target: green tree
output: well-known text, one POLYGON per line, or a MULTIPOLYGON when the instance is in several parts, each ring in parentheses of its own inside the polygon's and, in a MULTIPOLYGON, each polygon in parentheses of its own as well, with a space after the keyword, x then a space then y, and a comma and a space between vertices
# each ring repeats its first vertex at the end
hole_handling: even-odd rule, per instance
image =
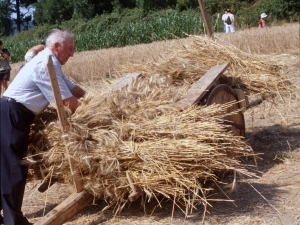
POLYGON ((73 4, 71 1, 67 0, 41 0, 35 4, 36 8, 34 14, 34 21, 36 25, 47 24, 61 24, 61 22, 71 19, 73 14, 73 4))
POLYGON ((299 19, 300 0, 262 0, 257 3, 256 7, 262 11, 268 14, 271 18, 279 20, 296 21, 299 19))
MULTIPOLYGON (((74 0, 72 1, 73 5, 73 9, 74 11, 73 18, 82 18, 89 19, 93 18, 97 15, 100 15, 104 13, 110 13, 112 12, 114 7, 114 3, 119 4, 119 0, 109 1, 89 0, 74 0)), ((133 0, 128 0, 129 3, 133 0)), ((120 3, 120 7, 122 5, 121 1, 120 3)))
POLYGON ((199 6, 198 0, 177 0, 176 8, 182 11, 182 10, 186 10, 190 8, 198 8, 199 6))
POLYGON ((96 15, 100 15, 104 13, 112 13, 113 9, 112 1, 86 0, 75 0, 71 1, 67 0, 40 0, 35 4, 36 8, 34 15, 36 25, 47 24, 60 24, 64 21, 67 21, 73 18, 76 19, 82 18, 85 19, 93 19, 96 15))
POLYGON ((136 3, 137 7, 144 11, 154 10, 163 9, 171 8, 175 8, 177 4, 177 0, 151 0, 153 1, 145 0, 136 0, 136 3))
POLYGON ((13 9, 13 12, 16 13, 16 19, 14 19, 15 23, 16 23, 18 32, 22 31, 21 30, 21 25, 24 25, 24 23, 28 25, 28 22, 32 20, 31 10, 30 12, 30 10, 37 1, 38 0, 15 0, 11 1, 7 1, 12 3, 11 4, 13 9), (21 10, 22 7, 22 12, 21 10))
POLYGON ((11 13, 13 12, 13 8, 11 2, 9 1, 4 0, 0 0, 0 19, 1 17, 0 24, 0 28, 1 26, 0 33, 0 37, 5 36, 9 36, 12 32, 12 26, 11 13))

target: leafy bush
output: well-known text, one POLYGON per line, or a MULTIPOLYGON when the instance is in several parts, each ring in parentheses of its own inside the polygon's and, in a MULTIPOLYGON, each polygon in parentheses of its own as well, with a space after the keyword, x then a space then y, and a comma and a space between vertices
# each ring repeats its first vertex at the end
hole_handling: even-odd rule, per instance
POLYGON ((300 1, 298 0, 260 0, 256 6, 256 7, 264 10, 270 17, 270 18, 278 20, 285 20, 290 22, 295 21, 297 21, 299 18, 300 1))
MULTIPOLYGON (((45 26, 40 26, 29 31, 18 34, 6 42, 6 47, 11 51, 11 62, 23 61, 24 55, 29 48, 45 40, 52 28, 69 29, 74 35, 76 51, 83 51, 103 48, 118 47, 129 45, 134 45, 142 43, 148 43, 161 40, 173 39, 176 37, 186 37, 185 33, 192 34, 199 34, 203 33, 203 21, 198 10, 189 10, 181 12, 173 9, 168 9, 154 12, 147 17, 141 18, 139 14, 126 11, 121 15, 113 14, 101 15, 89 21, 81 20, 70 20, 59 25, 45 26)), ((131 11, 136 12, 137 9, 131 11)))
POLYGON ((300 15, 299 12, 300 5, 300 1, 298 0, 260 0, 250 8, 242 8, 238 13, 238 18, 240 18, 242 22, 243 23, 249 26, 258 26, 257 22, 260 18, 261 13, 265 12, 268 16, 267 19, 267 23, 271 24, 273 22, 282 21, 293 22, 298 20, 300 15))

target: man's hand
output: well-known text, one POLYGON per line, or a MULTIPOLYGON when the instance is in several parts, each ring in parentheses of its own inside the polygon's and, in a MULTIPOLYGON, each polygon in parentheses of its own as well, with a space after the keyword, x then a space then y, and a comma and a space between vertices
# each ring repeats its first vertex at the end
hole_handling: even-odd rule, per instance
POLYGON ((74 113, 79 105, 78 99, 85 96, 83 95, 87 94, 86 93, 83 89, 76 85, 71 91, 71 92, 73 96, 64 100, 63 99, 63 104, 66 106, 74 113))
POLYGON ((72 97, 68 98, 64 100, 63 99, 63 104, 66 106, 74 113, 79 105, 79 103, 77 99, 77 97, 76 99, 73 95, 72 97))

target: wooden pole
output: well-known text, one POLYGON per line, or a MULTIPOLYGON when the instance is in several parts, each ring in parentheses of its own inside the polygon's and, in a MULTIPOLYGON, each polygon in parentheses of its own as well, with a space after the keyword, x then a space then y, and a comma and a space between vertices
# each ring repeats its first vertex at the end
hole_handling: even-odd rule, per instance
MULTIPOLYGON (((52 89, 56 104, 59 120, 61 124, 62 130, 63 132, 67 132, 69 127, 66 114, 64 108, 63 102, 61 96, 61 95, 56 76, 53 63, 52 58, 50 55, 48 58, 47 67, 52 89)), ((74 160, 70 158, 69 150, 65 142, 65 149, 70 166, 70 168, 72 176, 77 193, 81 192, 83 189, 82 181, 80 177, 79 171, 75 171, 74 160)))
POLYGON ((93 199, 93 195, 84 190, 85 191, 83 191, 79 193, 74 193, 72 194, 60 204, 34 224, 35 225, 61 225, 63 224, 75 215, 80 211, 86 206, 91 203, 93 199))
MULTIPOLYGON (((74 160, 72 160, 70 156, 68 147, 65 144, 65 148, 69 163, 71 172, 76 190, 76 192, 71 195, 60 204, 51 211, 45 216, 35 223, 35 225, 61 225, 67 221, 80 211, 86 206, 92 202, 94 196, 83 189, 82 181, 79 172, 75 170, 75 164, 74 160)), ((69 127, 61 96, 60 90, 58 84, 51 56, 48 57, 47 67, 55 100, 57 106, 57 110, 59 118, 63 132, 67 132, 69 127)))
POLYGON ((200 8, 201 12, 204 22, 205 28, 207 32, 207 35, 211 38, 213 38, 213 34, 209 19, 206 11, 205 5, 203 0, 198 0, 198 1, 200 8))
POLYGON ((266 99, 270 97, 275 97, 275 94, 273 93, 268 93, 270 94, 265 94, 252 99, 249 99, 247 106, 247 109, 257 105, 261 103, 266 99))

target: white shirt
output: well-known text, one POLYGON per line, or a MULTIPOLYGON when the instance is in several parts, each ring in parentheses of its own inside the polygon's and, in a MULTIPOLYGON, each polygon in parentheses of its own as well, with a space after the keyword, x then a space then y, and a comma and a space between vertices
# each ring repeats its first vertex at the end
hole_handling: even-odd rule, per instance
POLYGON ((61 69, 61 65, 55 56, 49 48, 45 48, 44 50, 27 63, 25 65, 19 72, 7 89, 3 94, 4 96, 12 98, 21 103, 34 113, 36 115, 37 115, 44 111, 50 103, 54 103, 55 101, 52 91, 50 79, 48 74, 47 65, 48 56, 51 55, 59 86, 61 94, 63 100, 71 97, 72 93, 69 91, 74 88, 75 84, 68 79, 63 73, 61 69))
POLYGON ((225 24, 224 20, 225 21, 227 17, 227 14, 223 14, 222 16, 222 20, 225 24))
POLYGON ((227 15, 225 19, 225 23, 228 25, 226 22, 227 18, 229 17, 231 21, 231 24, 229 24, 233 26, 234 24, 234 15, 231 13, 227 13, 229 14, 225 14, 227 15))

